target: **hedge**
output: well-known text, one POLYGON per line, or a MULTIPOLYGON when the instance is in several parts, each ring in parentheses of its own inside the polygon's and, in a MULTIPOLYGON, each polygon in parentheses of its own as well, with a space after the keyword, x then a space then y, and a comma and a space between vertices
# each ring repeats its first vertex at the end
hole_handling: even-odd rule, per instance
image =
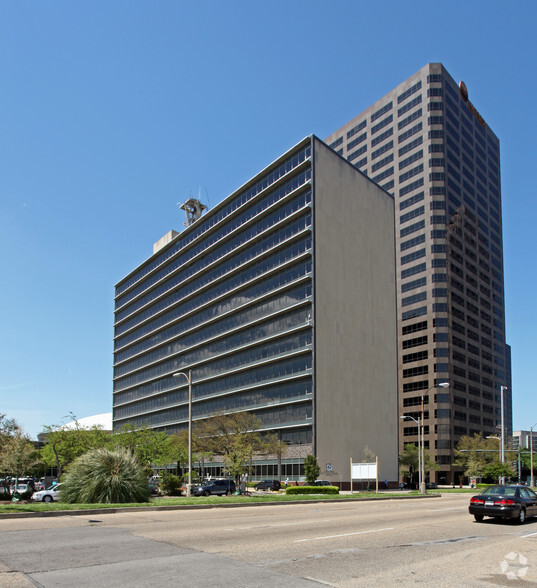
POLYGON ((339 488, 335 486, 291 486, 286 488, 286 494, 339 494, 339 488))

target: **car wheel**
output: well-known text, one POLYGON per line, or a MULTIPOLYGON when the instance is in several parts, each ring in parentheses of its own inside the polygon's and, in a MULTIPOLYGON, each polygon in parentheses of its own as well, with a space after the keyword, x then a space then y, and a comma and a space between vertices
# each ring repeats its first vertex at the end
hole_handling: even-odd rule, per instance
POLYGON ((42 500, 44 502, 49 503, 53 501, 53 500, 52 496, 48 495, 45 495, 42 500))
POLYGON ((484 518, 484 515, 476 514, 474 514, 474 518, 476 522, 482 522, 484 518))
POLYGON ((210 492, 207 490, 202 494, 206 497, 210 496, 210 492))
POLYGON ((525 522, 526 518, 526 512, 524 508, 521 508, 518 516, 517 521, 519 524, 523 524, 525 522))
POLYGON ((232 491, 231 490, 227 490, 229 491, 226 491, 226 496, 230 496, 232 495, 232 491))
POLYGON ((259 490, 258 486, 254 486, 254 490, 258 491, 259 490))

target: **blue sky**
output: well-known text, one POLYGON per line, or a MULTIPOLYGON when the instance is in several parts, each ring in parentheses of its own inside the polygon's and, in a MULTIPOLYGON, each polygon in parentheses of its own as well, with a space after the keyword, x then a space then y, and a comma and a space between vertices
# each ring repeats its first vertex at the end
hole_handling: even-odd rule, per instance
POLYGON ((0 265, 3 279, 0 297, 0 412, 15 418, 33 436, 45 425, 60 424, 69 413, 82 417, 112 410, 113 285, 151 254, 153 243, 171 229, 181 230, 185 214, 176 205, 194 193, 213 206, 307 134, 326 137, 428 62, 442 62, 456 81, 465 80, 472 101, 500 139, 501 147, 507 338, 512 347, 514 428, 528 428, 537 421, 536 379, 532 372, 535 354, 537 266, 534 241, 537 200, 534 187, 537 77, 535 73, 537 3, 453 1, 443 3, 384 1, 376 7, 365 1, 274 0, 270 2, 222 1, 190 2, 172 1, 13 2, 0 0, 0 265))

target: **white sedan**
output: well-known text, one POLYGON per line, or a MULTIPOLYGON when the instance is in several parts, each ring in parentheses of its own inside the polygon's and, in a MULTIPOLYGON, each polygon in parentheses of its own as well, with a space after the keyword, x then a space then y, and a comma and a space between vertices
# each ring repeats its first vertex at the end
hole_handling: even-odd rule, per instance
POLYGON ((33 501, 43 502, 47 502, 58 501, 60 497, 61 484, 57 484, 48 488, 48 489, 35 492, 31 497, 33 501))

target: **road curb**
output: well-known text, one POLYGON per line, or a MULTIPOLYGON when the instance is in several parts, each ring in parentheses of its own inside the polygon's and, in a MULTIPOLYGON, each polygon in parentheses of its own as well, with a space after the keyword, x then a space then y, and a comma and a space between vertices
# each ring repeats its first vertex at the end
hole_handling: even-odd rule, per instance
POLYGON ((428 494, 424 495, 400 496, 382 496, 367 498, 316 499, 296 501, 254 502, 242 503, 227 503, 179 505, 167 505, 132 507, 97 508, 93 509, 68 510, 54 511, 30 512, 0 513, 0 520, 5 519, 69 516, 77 516, 107 514, 113 514, 123 512, 135 512, 158 511, 214 509, 215 508, 235 508, 303 504, 328 503, 355 502, 395 500, 411 500, 427 498, 440 498, 442 494, 428 494))

